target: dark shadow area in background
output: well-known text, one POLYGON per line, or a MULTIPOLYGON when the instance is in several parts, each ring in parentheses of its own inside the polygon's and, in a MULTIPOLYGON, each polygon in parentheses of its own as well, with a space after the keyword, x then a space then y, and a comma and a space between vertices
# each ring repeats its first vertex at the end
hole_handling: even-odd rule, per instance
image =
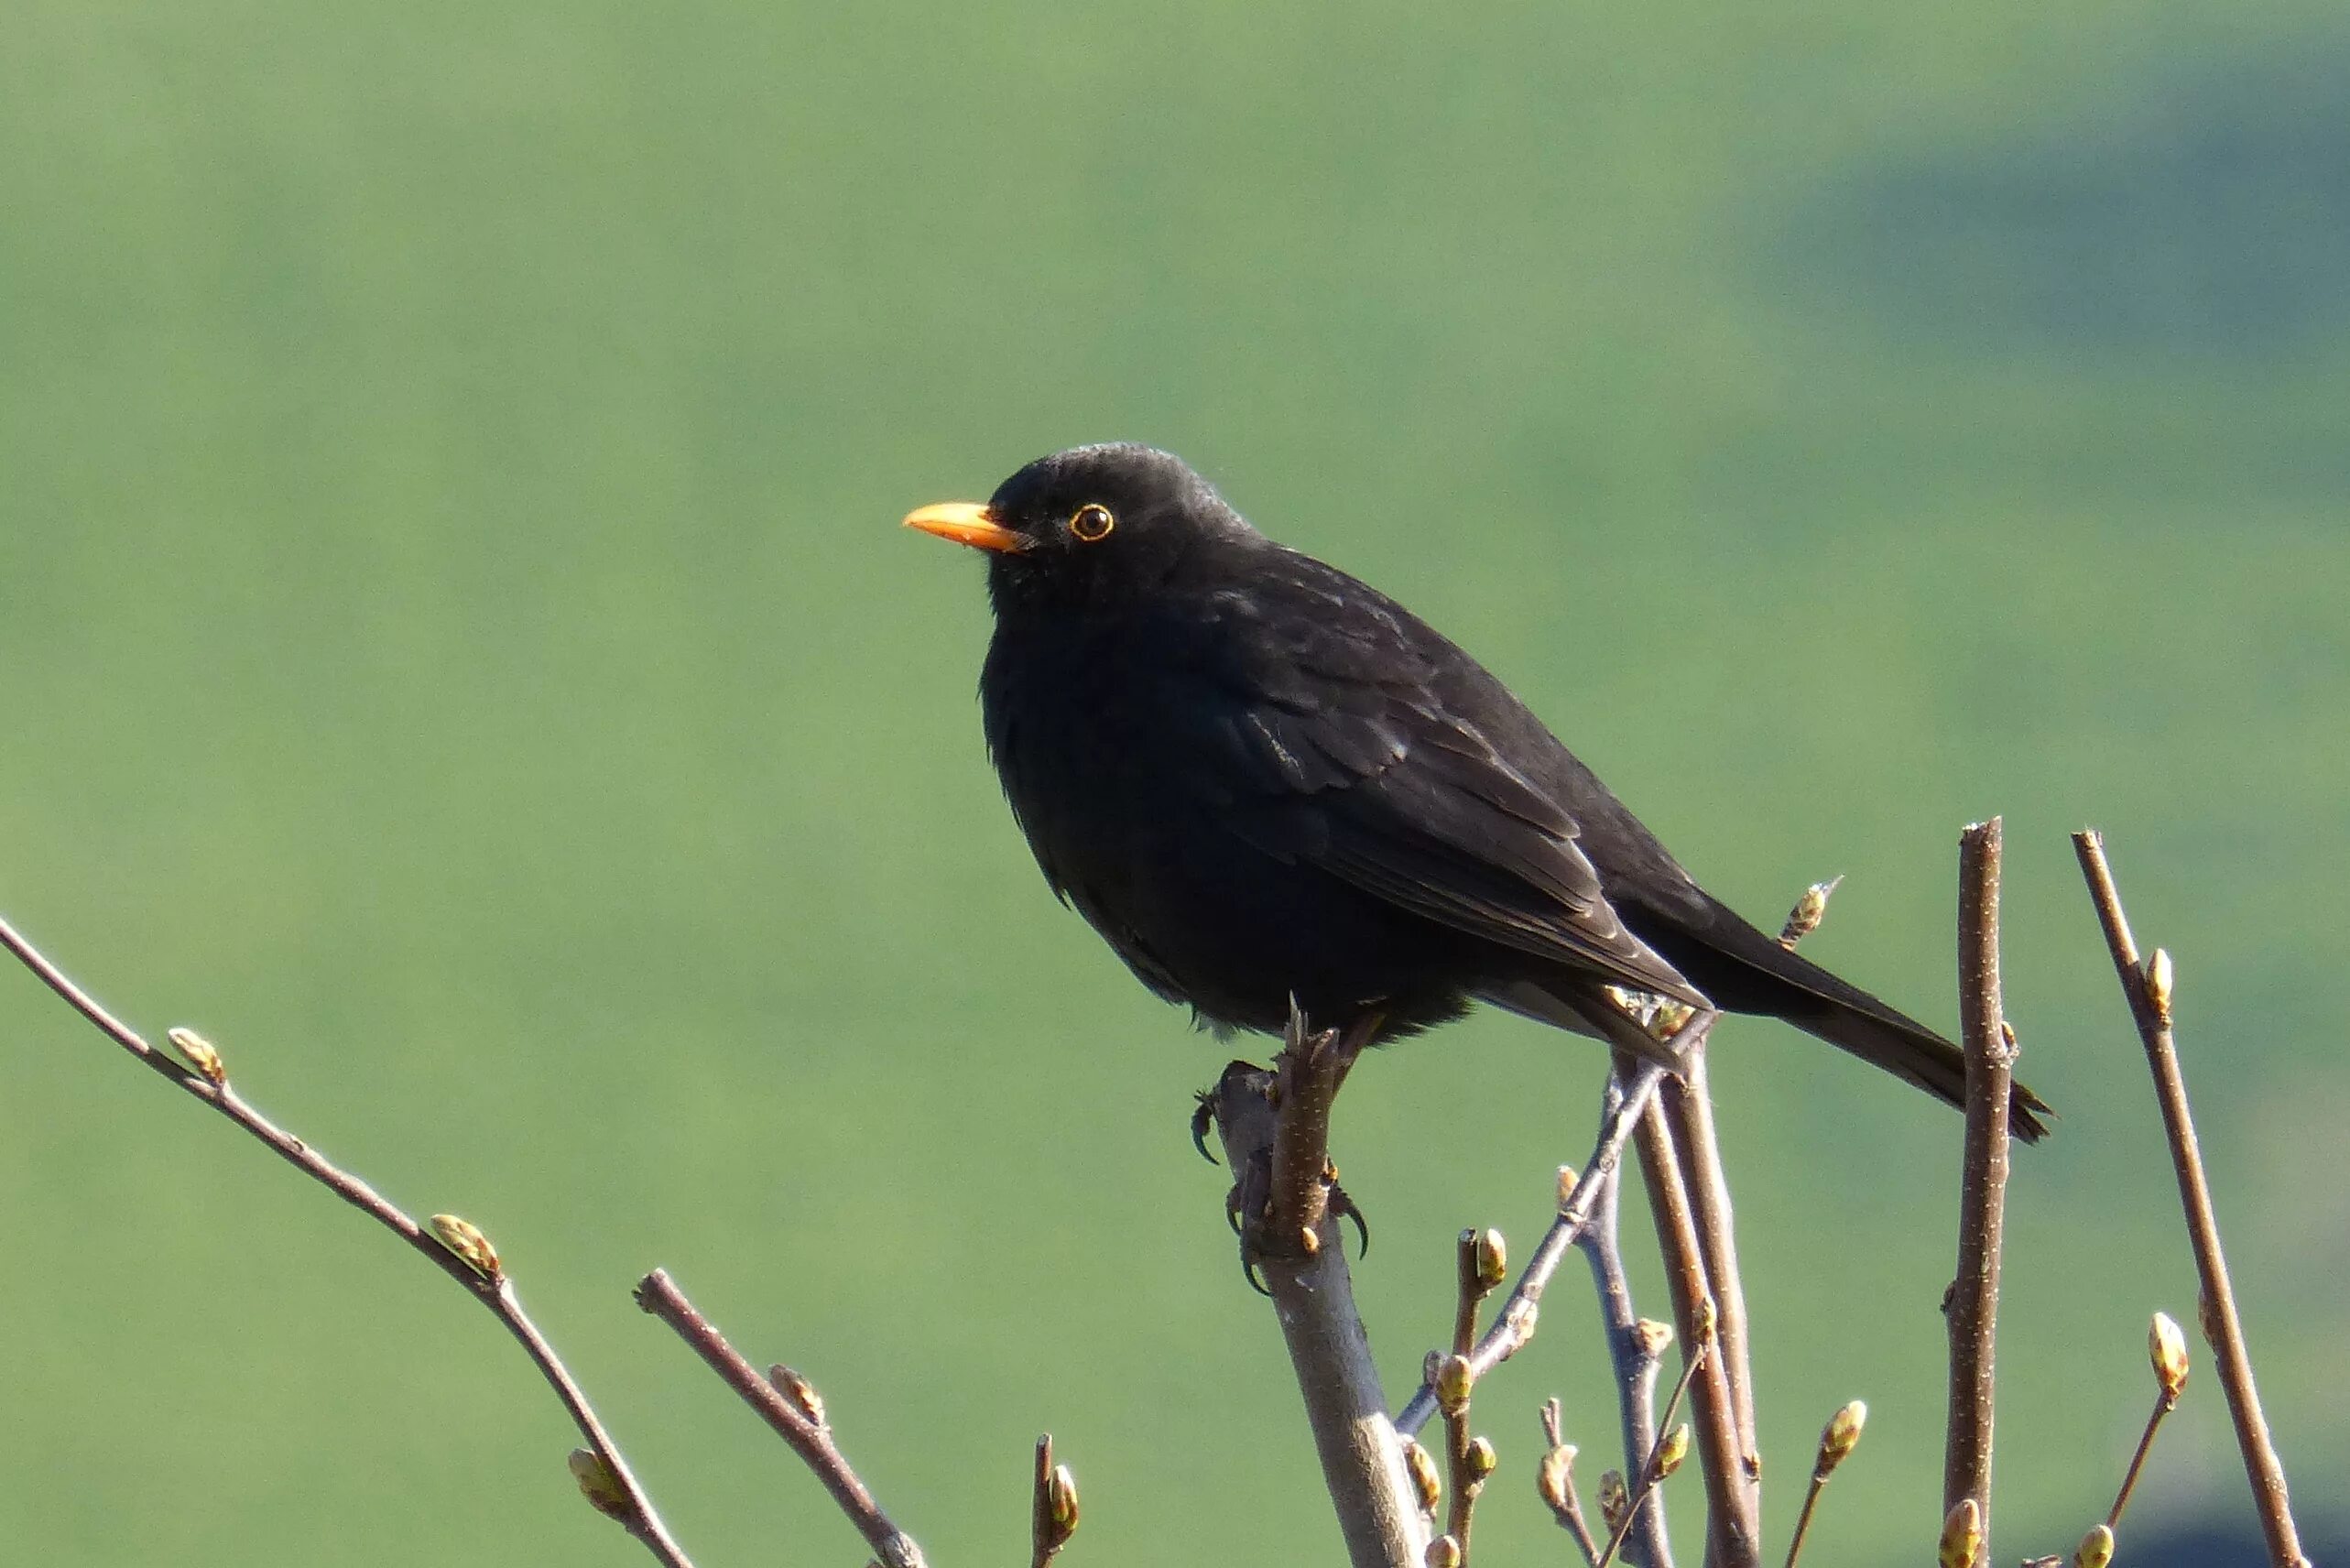
MULTIPOLYGON (((2248 1499, 2243 1505, 2240 1523, 2231 1514, 2229 1522, 2205 1521, 2157 1527, 2142 1540, 2134 1539, 2127 1521, 2120 1533, 2116 1559, 2135 1568, 2267 1568, 2269 1559, 2258 1526, 2251 1519, 2248 1499)), ((2293 1475, 2288 1455, 2287 1475, 2290 1482, 2296 1482, 2296 1513, 2305 1556, 2321 1566, 2350 1562, 2350 1538, 2330 1529, 2317 1529, 2299 1494, 2312 1491, 2306 1479, 2293 1475)))
POLYGON ((2286 59, 2174 75, 2041 125, 1898 155, 1880 167, 1857 169, 1796 209, 1785 252, 1805 280, 1800 293, 1820 293, 1929 331, 2082 351, 2274 359, 2350 327, 2350 41, 2335 36, 2286 59))

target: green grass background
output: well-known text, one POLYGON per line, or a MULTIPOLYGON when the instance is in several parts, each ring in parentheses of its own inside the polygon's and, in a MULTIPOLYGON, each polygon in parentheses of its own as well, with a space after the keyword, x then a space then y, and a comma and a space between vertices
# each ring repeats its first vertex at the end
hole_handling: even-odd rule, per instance
MULTIPOLYGON (((1269 531, 1369 577, 1456 634, 1518 686, 1720 894, 1769 920, 1812 878, 1847 873, 1816 955, 1948 1026, 1956 828, 2007 813, 2008 993, 2029 1079, 2065 1113, 2058 1138, 2018 1162, 2003 1326, 1999 1555, 2059 1549, 2104 1508, 2147 1401, 2145 1317, 2195 1299, 2150 1094, 2063 834, 2102 823, 2142 934, 2176 953, 2187 1057, 2270 1409, 2300 1497, 2323 1517, 2350 1459, 2343 887, 2350 879, 2350 30, 2333 4, 1626 6, 306 5, 5 0, 0 24, 0 907, 142 1026, 202 1026, 251 1097, 419 1213, 454 1208, 487 1228, 702 1563, 862 1559, 813 1484, 626 1293, 664 1263, 749 1352, 808 1370, 867 1475, 941 1563, 1017 1557, 1028 1441, 1049 1426, 1084 1483, 1077 1564, 1332 1562, 1337 1545, 1270 1322, 1245 1288, 1184 1116, 1227 1054, 1142 994, 1035 876, 985 765, 971 694, 987 625, 975 561, 895 527, 1061 444, 1134 436, 1185 452, 1269 531)), ((23 1563, 630 1563, 636 1549, 572 1496, 561 1415, 487 1319, 378 1233, 149 1079, 16 972, 0 974, 0 1536, 23 1563)), ((1725 1028, 1716 1068, 1756 1323, 1771 1541, 1784 1541, 1819 1421, 1856 1395, 1874 1417, 1814 1540, 1822 1563, 1915 1560, 1934 1523, 1958 1120, 1775 1024, 1725 1028)), ((1442 1329, 1451 1236, 1481 1222, 1531 1243, 1555 1163, 1585 1149, 1600 1067, 1589 1045, 1485 1017, 1378 1060, 1348 1088, 1337 1152, 1378 1234, 1359 1286, 1398 1388, 1442 1329)), ((1567 1279, 1536 1345, 1478 1400, 1504 1464, 1477 1536, 1496 1563, 1565 1560, 1530 1491, 1537 1400, 1561 1391, 1594 1478, 1614 1421, 1586 1291, 1567 1279)), ((2131 1528, 2247 1509, 2207 1366, 2160 1451, 2131 1528)))

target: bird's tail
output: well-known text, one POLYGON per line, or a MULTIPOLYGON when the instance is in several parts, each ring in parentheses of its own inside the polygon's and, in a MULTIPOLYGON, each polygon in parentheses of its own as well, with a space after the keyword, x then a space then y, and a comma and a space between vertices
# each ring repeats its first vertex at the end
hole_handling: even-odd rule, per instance
MULTIPOLYGON (((1958 1045, 1783 946, 1710 898, 1714 919, 1699 934, 1671 929, 1635 930, 1720 1008, 1778 1017, 1918 1086, 1956 1107, 1964 1105, 1964 1065, 1958 1045)), ((2011 1096, 2010 1125, 2017 1137, 2035 1142, 2044 1134, 2050 1107, 2028 1088, 2018 1083, 2011 1096)))

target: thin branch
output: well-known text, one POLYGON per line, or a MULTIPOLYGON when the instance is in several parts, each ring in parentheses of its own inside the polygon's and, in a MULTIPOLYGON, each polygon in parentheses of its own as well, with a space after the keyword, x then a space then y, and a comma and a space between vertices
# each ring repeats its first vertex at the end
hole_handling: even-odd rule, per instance
POLYGON ((1989 1539, 1996 1313, 2000 1279, 2005 1192, 2010 1164, 2009 1114, 2015 1045, 2003 1019, 1997 931, 2002 824, 1996 817, 1966 828, 1961 837, 1958 938, 1962 1043, 1965 1060, 1964 1157, 1956 1274, 1948 1308, 1950 1369, 1943 1501, 1946 1511, 1972 1498, 1982 1539, 1989 1539))
POLYGON ((1746 1505, 1750 1495, 1726 1377, 1717 1356, 1706 1354, 1715 1339, 1719 1320, 1678 1154, 1659 1107, 1652 1105, 1636 1130, 1637 1147, 1662 1252, 1685 1366, 1699 1361, 1692 1390, 1692 1414, 1700 1465, 1708 1503, 1709 1562, 1724 1568, 1754 1568, 1758 1562, 1758 1521, 1746 1505))
POLYGON ((481 1246, 471 1262, 358 1177, 334 1165, 305 1140, 288 1133, 244 1101, 231 1086, 220 1055, 209 1043, 185 1030, 172 1030, 173 1042, 199 1066, 192 1070, 152 1046, 55 966, 5 920, 0 918, 0 943, 81 1015, 132 1056, 223 1116, 346 1203, 375 1219, 480 1301, 523 1347, 566 1410, 597 1463, 593 1481, 582 1475, 582 1486, 594 1505, 613 1518, 669 1568, 691 1568, 691 1560, 669 1533, 655 1507, 556 1351, 522 1307, 494 1251, 473 1227, 457 1221, 481 1246))
POLYGON ((2201 1284, 2203 1330, 2214 1356, 2272 1563, 2278 1568, 2297 1568, 2306 1563, 2290 1508, 2284 1471, 2261 1409, 2240 1317, 2227 1269, 2171 1028, 2170 970, 2167 954, 2158 948, 2153 960, 2143 966, 2105 855, 2102 834, 2085 830, 2073 837, 2125 994, 2138 1029, 2156 1086, 2201 1284))
POLYGON ((1596 1561, 1594 1568, 1606 1568, 1621 1548, 1641 1506, 1659 1486, 1686 1454, 1688 1433, 1679 1432, 1679 1453, 1669 1451, 1671 1424, 1699 1367, 1708 1357, 1709 1345, 1700 1345, 1685 1361, 1650 1441, 1645 1446, 1624 1513, 1596 1561))
MULTIPOLYGON (((1274 1105, 1276 1074, 1236 1062, 1227 1068, 1208 1102, 1227 1160, 1246 1193, 1251 1181, 1266 1181, 1270 1191, 1235 1202, 1246 1225, 1247 1255, 1271 1296, 1300 1389, 1325 1478, 1355 1568, 1420 1568, 1430 1534, 1401 1440, 1387 1414, 1385 1398, 1357 1309, 1326 1181, 1329 1156, 1311 1135, 1325 1128, 1338 1075, 1310 1063, 1285 1071, 1278 1111, 1274 1105), (1299 1171, 1310 1172, 1311 1192, 1298 1191, 1299 1171), (1294 1215, 1317 1211, 1320 1216, 1309 1229, 1294 1215)), ((1333 1035, 1308 1036, 1300 1020, 1293 1020, 1285 1056, 1294 1050, 1332 1051, 1341 1044, 1333 1035)))
POLYGON ((920 1548, 888 1519, 843 1457, 834 1441, 821 1400, 802 1378, 779 1367, 773 1377, 763 1377, 689 1301, 666 1270, 656 1269, 641 1279, 635 1292, 639 1307, 669 1326, 781 1437, 822 1484, 887 1568, 924 1568, 920 1548))
POLYGON ((1761 1471, 1746 1313, 1734 1232, 1732 1206, 1714 1117, 1704 1040, 1692 1050, 1682 1081, 1664 1084, 1659 1103, 1689 1181, 1692 1216, 1719 1316, 1716 1352, 1730 1398, 1737 1442, 1737 1456, 1747 1517, 1759 1520, 1761 1471))
MULTIPOLYGON (((1591 1218, 1601 1184, 1616 1167, 1633 1126, 1650 1104, 1668 1070, 1653 1058, 1643 1058, 1625 1089, 1623 1098, 1607 1110, 1590 1161, 1565 1198, 1513 1288, 1468 1358, 1473 1377, 1481 1377, 1530 1343, 1538 1319, 1539 1301, 1558 1267, 1591 1218)), ((1395 1419, 1397 1430, 1414 1436, 1438 1410, 1435 1390, 1424 1380, 1395 1419)), ((1702 1036, 1716 1015, 1699 1012, 1674 1039, 1676 1048, 1702 1036)))
MULTIPOLYGON (((1616 1381, 1627 1470, 1637 1470, 1643 1447, 1657 1426, 1653 1398, 1663 1350, 1672 1335, 1669 1326, 1640 1319, 1635 1312, 1620 1248, 1621 1168, 1602 1184, 1590 1221, 1575 1243, 1585 1254, 1593 1272, 1616 1381)), ((1672 1568, 1661 1490, 1655 1490, 1636 1507, 1623 1550, 1626 1560, 1640 1568, 1672 1568)), ((1611 1074, 1608 1090, 1611 1101, 1621 1098, 1621 1080, 1611 1074)))
POLYGON ((2128 1465, 2105 1523, 2108 1529, 2117 1529, 2130 1499, 2154 1441, 2163 1421, 2176 1406, 2175 1398, 2159 1394, 2128 1465))
POLYGON ((1458 1363, 1450 1378, 1441 1370, 1436 1381, 1441 1396, 1449 1389, 1458 1392, 1457 1401, 1440 1400, 1444 1415, 1451 1483, 1447 1532, 1457 1547, 1458 1568, 1466 1568, 1471 1559, 1473 1510, 1494 1465, 1492 1443, 1471 1434, 1470 1407, 1474 1380, 1467 1376, 1467 1356, 1474 1347, 1478 1304, 1506 1278, 1506 1247, 1498 1230, 1463 1230, 1456 1242, 1456 1303, 1450 1357, 1458 1363))

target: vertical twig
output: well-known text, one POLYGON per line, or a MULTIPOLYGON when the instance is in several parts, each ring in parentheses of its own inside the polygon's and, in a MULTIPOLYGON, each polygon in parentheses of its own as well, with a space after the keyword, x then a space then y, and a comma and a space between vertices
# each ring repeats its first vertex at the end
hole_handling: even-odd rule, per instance
MULTIPOLYGON (((1430 1536, 1400 1438, 1387 1412, 1384 1395, 1355 1301, 1342 1239, 1322 1183, 1328 1166, 1326 1148, 1312 1148, 1311 1129, 1325 1128, 1338 1074, 1311 1070, 1283 1077, 1280 1109, 1274 1105, 1275 1074, 1236 1062, 1227 1068, 1209 1101, 1229 1166, 1244 1186, 1261 1181, 1267 1189, 1257 1201, 1241 1203, 1250 1254, 1275 1306, 1329 1489, 1354 1568, 1420 1568, 1430 1536), (1290 1216, 1320 1211, 1311 1227, 1290 1216), (1300 1096, 1321 1096, 1320 1104, 1300 1105, 1300 1096), (1304 1192, 1304 1171, 1318 1191, 1304 1192)), ((1334 1049, 1333 1036, 1308 1036, 1300 1019, 1292 1025, 1288 1051, 1334 1049)))
POLYGON ((1471 1559, 1473 1518, 1476 1501, 1495 1465, 1492 1443, 1473 1434, 1470 1423, 1471 1396, 1475 1383, 1467 1358, 1474 1347, 1477 1307, 1506 1279, 1507 1249, 1498 1230, 1463 1230, 1456 1244, 1456 1304, 1449 1356, 1435 1379, 1444 1420, 1451 1482, 1447 1530, 1457 1553, 1456 1568, 1467 1568, 1471 1559))
POLYGON ((1735 1247, 1730 1194, 1720 1152, 1711 1098, 1705 1040, 1692 1049, 1683 1080, 1664 1084, 1660 1100, 1689 1181, 1692 1213, 1719 1317, 1717 1354, 1729 1389, 1737 1436, 1740 1474, 1746 1494, 1746 1511, 1750 1518, 1759 1519, 1761 1472, 1746 1314, 1735 1247))
POLYGON ((2278 1568, 2298 1568, 2306 1563, 2291 1512, 2284 1471, 2263 1415, 2185 1089, 2171 1026, 2170 963, 2161 949, 2143 966, 2097 833, 2084 830, 2072 836, 2125 995, 2133 1014, 2154 1079, 2201 1285, 2203 1331, 2212 1347, 2272 1563, 2278 1568))
POLYGON ((2005 1191, 2009 1170, 2009 1116, 2014 1045, 2004 1022, 1998 958, 1998 907, 2002 822, 1996 818, 1967 827, 1961 836, 1958 937, 1962 1042, 1965 1062, 1964 1157, 1956 1274, 1947 1309, 1950 1367, 1943 1505, 1947 1511, 1972 1498, 1981 1538, 1989 1540, 1996 1312, 1999 1289, 2005 1191))
POLYGON ((1658 1106, 1652 1105, 1635 1128, 1636 1144, 1662 1251, 1684 1365, 1702 1357, 1692 1388, 1692 1421, 1708 1508, 1709 1561, 1726 1568, 1753 1568, 1758 1562, 1758 1522, 1747 1507, 1748 1490, 1726 1377, 1713 1349, 1719 1320, 1674 1142, 1658 1106))
MULTIPOLYGON (((1670 1330, 1663 1324, 1645 1322, 1635 1312, 1620 1248, 1621 1171, 1612 1172, 1597 1192, 1590 1220, 1575 1243, 1586 1255, 1594 1275, 1616 1385, 1626 1473, 1637 1474, 1646 1443, 1658 1425, 1654 1407, 1655 1386, 1670 1330)), ((1655 1488, 1640 1500, 1623 1546, 1625 1560, 1639 1568, 1672 1568, 1661 1488, 1655 1488)), ((1611 1074, 1608 1089, 1610 1105, 1621 1099, 1621 1078, 1611 1074)))

